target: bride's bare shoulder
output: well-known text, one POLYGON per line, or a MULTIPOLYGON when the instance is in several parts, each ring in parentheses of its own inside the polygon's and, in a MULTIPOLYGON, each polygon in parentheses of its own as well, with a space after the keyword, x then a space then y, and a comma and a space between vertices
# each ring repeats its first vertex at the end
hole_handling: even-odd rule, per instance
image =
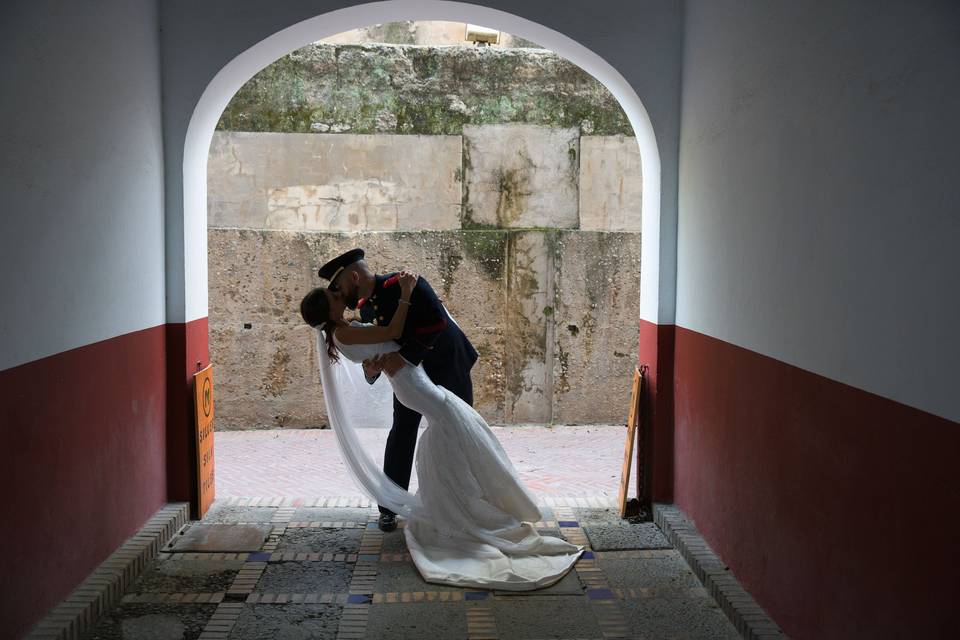
POLYGON ((374 325, 353 320, 348 324, 338 325, 334 330, 334 337, 339 343, 347 345, 368 342, 365 339, 370 330, 374 325))

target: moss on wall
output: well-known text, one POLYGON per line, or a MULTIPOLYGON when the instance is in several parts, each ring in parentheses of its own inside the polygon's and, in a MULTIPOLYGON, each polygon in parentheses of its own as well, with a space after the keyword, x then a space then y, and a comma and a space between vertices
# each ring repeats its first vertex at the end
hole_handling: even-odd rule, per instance
POLYGON ((587 135, 634 135, 626 116, 610 92, 586 72, 547 50, 468 47, 430 47, 410 45, 331 45, 318 43, 299 49, 269 65, 245 84, 229 103, 218 124, 218 130, 274 132, 328 132, 426 134, 460 134, 464 124, 526 123, 579 128, 587 135))
POLYGON ((481 271, 493 280, 499 280, 503 277, 506 258, 506 247, 510 232, 506 230, 484 230, 472 229, 461 231, 462 247, 466 254, 478 267, 481 271))

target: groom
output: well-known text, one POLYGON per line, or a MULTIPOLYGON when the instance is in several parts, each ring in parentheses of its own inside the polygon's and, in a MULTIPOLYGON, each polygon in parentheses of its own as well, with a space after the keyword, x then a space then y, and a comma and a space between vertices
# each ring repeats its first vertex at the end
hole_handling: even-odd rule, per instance
MULTIPOLYGON (((399 350, 364 362, 364 369, 368 382, 374 383, 382 370, 392 376, 405 366, 421 365, 433 383, 445 387, 472 406, 473 395, 470 371, 478 356, 473 346, 449 315, 425 278, 419 277, 410 299, 410 307, 401 337, 397 341, 399 350)), ((400 287, 391 280, 393 274, 375 275, 365 261, 363 249, 353 249, 333 259, 319 269, 319 276, 329 281, 328 290, 339 298, 351 309, 359 309, 361 320, 380 325, 389 324, 399 304, 400 287)), ((406 489, 409 485, 418 430, 422 415, 401 404, 394 395, 393 404, 393 423, 386 443, 383 472, 395 482, 406 489)), ((387 533, 397 527, 396 515, 388 509, 380 506, 379 528, 387 533)))

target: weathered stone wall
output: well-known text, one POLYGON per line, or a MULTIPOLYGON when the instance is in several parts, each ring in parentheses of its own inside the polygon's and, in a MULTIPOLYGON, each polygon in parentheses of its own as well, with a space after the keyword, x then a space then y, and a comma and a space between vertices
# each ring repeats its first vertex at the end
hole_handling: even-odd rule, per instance
POLYGON ((462 134, 464 125, 526 123, 577 129, 585 135, 634 135, 626 115, 606 88, 583 70, 547 50, 480 47, 436 47, 384 45, 333 45, 318 43, 297 50, 260 71, 242 87, 227 106, 217 129, 235 131, 322 133, 390 133, 437 135, 462 134))
POLYGON ((299 134, 215 132, 208 159, 208 225, 218 227, 356 232, 377 231, 554 227, 639 232, 641 227, 641 169, 636 139, 624 136, 580 136, 575 129, 521 124, 466 126, 462 136, 363 134, 299 134))
POLYGON ((444 229, 460 228, 462 137, 456 136, 245 133, 216 132, 208 158, 208 225, 249 228, 333 231, 444 229))
POLYGON ((254 229, 210 228, 208 237, 210 257, 210 357, 217 366, 218 429, 324 426, 326 418, 316 365, 312 330, 300 320, 298 305, 306 290, 324 284, 315 274, 319 262, 357 245, 365 248, 374 269, 385 271, 407 266, 416 269, 431 282, 482 356, 473 371, 476 408, 493 423, 607 423, 624 421, 638 335, 639 244, 637 234, 570 230, 474 230, 341 234, 254 229))
POLYGON ((316 266, 342 251, 360 245, 377 271, 414 268, 429 279, 482 355, 473 373, 476 407, 495 424, 624 422, 638 337, 641 182, 639 151, 622 112, 601 84, 550 52, 459 47, 348 46, 310 45, 263 70, 237 94, 226 111, 211 146, 208 168, 211 357, 218 365, 218 429, 324 426, 326 418, 316 367, 312 330, 299 318, 298 305, 305 292, 320 284, 316 266))

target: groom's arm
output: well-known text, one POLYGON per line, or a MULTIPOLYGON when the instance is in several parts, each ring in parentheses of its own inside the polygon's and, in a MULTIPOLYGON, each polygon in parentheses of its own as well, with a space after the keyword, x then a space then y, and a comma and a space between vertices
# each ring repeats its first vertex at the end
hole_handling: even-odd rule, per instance
POLYGON ((405 330, 404 335, 405 340, 399 352, 400 356, 409 363, 415 366, 420 364, 429 351, 433 349, 435 343, 446 327, 447 322, 446 315, 441 302, 427 281, 421 277, 418 281, 410 302, 415 306, 411 309, 413 318, 408 318, 409 329, 405 330))

